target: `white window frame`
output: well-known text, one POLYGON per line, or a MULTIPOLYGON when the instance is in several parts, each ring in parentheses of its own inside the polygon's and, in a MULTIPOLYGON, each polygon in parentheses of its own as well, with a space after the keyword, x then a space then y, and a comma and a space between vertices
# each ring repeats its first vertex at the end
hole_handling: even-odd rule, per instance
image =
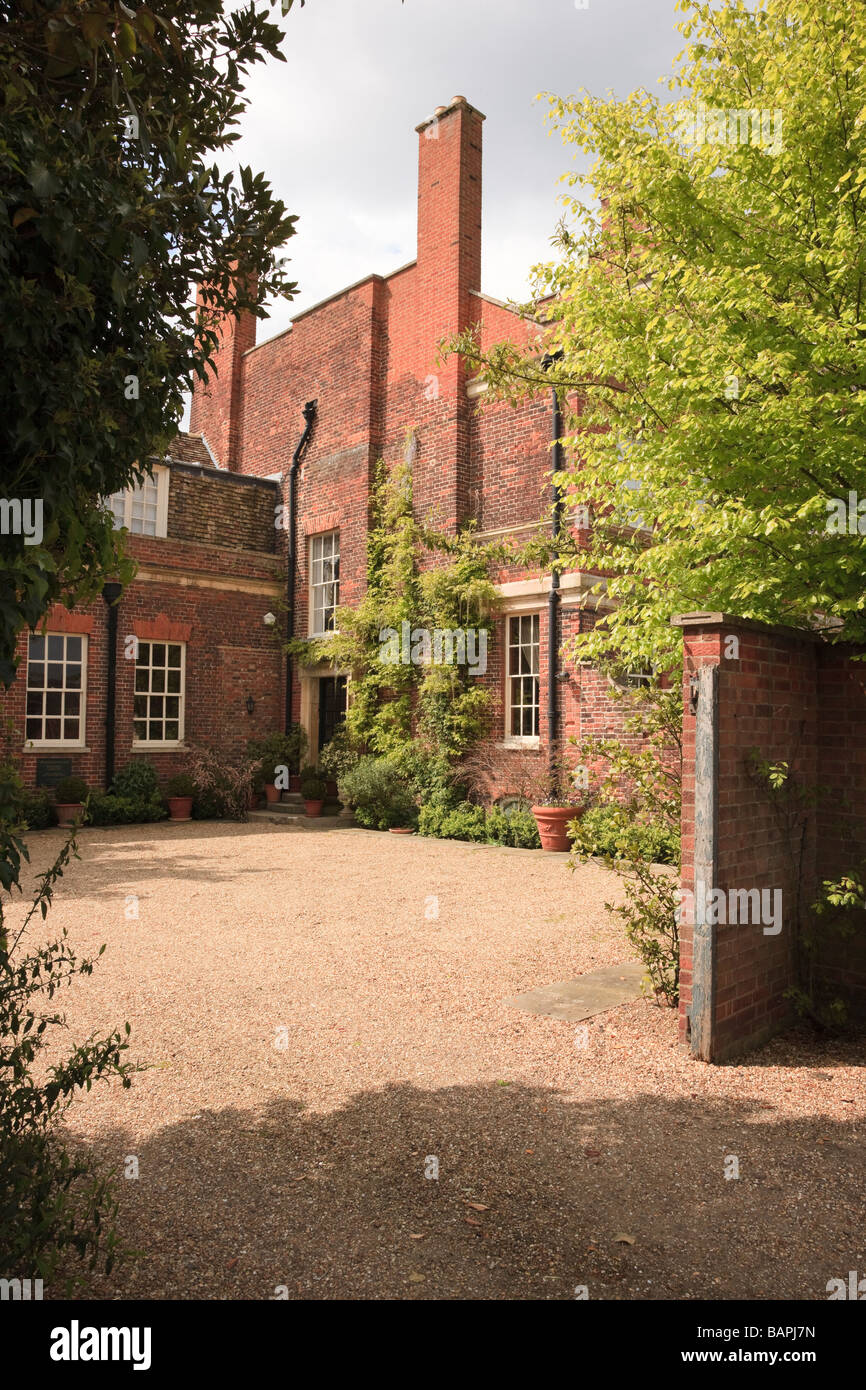
MULTIPOLYGON (((308 625, 310 637, 324 637, 336 632, 336 626, 329 628, 318 626, 316 598, 318 591, 333 585, 335 589, 333 608, 335 613, 340 601, 341 576, 340 571, 340 530, 335 528, 309 537, 308 545, 309 549, 309 604, 308 625), (322 565, 326 559, 336 559, 337 573, 336 579, 326 580, 316 580, 316 565, 322 565), (317 546, 322 547, 325 541, 333 539, 334 543, 333 548, 329 555, 320 554, 316 555, 317 546)), ((321 610, 324 614, 325 606, 323 602, 321 610)))
MULTIPOLYGON (((541 712, 540 645, 541 631, 540 612, 536 611, 505 614, 505 732, 504 745, 514 747, 538 747, 540 743, 540 728, 541 712), (512 734, 512 714, 515 706, 512 700, 512 680, 523 679, 530 675, 534 676, 537 687, 537 703, 533 706, 537 711, 537 732, 533 734, 512 734), (512 622, 520 623, 519 640, 522 640, 522 624, 535 620, 538 630, 537 647, 537 671, 530 673, 511 672, 512 650, 519 650, 511 641, 512 622)), ((523 709, 531 707, 521 704, 519 708, 523 709)))
MULTIPOLYGON (((176 692, 133 689, 133 702, 138 697, 148 697, 179 698, 178 729, 178 739, 156 740, 149 737, 142 738, 135 732, 135 723, 143 720, 148 727, 152 719, 149 712, 146 716, 137 715, 133 704, 133 750, 165 750, 176 749, 184 745, 185 729, 187 643, 160 639, 140 639, 135 664, 134 686, 138 687, 138 673, 140 669, 169 671, 167 661, 168 653, 166 649, 166 666, 153 668, 152 651, 153 646, 179 647, 181 652, 180 671, 180 691, 176 692), (149 662, 146 668, 140 666, 141 647, 148 647, 149 662)), ((168 721, 164 712, 160 717, 163 725, 168 721)), ((147 685, 152 686, 152 676, 147 685)))
MULTIPOLYGON (((24 729, 26 749, 55 749, 59 748, 82 749, 86 747, 88 636, 82 633, 45 632, 28 635, 27 666, 25 681, 25 700, 24 729), (79 738, 70 741, 64 737, 57 739, 32 739, 27 737, 27 720, 38 716, 27 716, 27 698, 30 693, 36 693, 36 689, 49 693, 60 693, 63 704, 67 693, 80 695, 79 738), (48 689, 46 672, 46 684, 31 691, 30 682, 30 638, 41 638, 46 641, 44 665, 53 664, 48 662, 48 638, 64 638, 63 683, 59 691, 48 689), (81 640, 81 686, 77 689, 66 686, 66 667, 68 663, 66 657, 67 641, 69 637, 81 640)), ((44 729, 45 719, 60 717, 62 727, 64 716, 46 716, 43 702, 42 724, 44 729)))
POLYGON ((115 517, 115 530, 124 527, 132 534, 165 538, 167 534, 168 506, 170 469, 157 466, 153 470, 152 478, 145 477, 143 481, 113 495, 106 499, 107 508, 115 517), (144 490, 156 486, 156 514, 154 531, 133 529, 135 500, 144 490), (115 502, 123 498, 123 515, 122 520, 115 508, 115 502))

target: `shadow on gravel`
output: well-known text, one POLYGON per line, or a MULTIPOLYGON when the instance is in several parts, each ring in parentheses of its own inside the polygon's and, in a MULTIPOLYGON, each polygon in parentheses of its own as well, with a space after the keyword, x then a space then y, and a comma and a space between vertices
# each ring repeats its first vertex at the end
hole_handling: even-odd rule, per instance
MULTIPOLYGON (((272 1103, 260 1112, 226 1109, 167 1127, 138 1149, 119 1131, 99 1151, 113 1165, 135 1152, 141 1168, 138 1180, 119 1179, 122 1240, 146 1254, 80 1294, 98 1298, 269 1299, 284 1285, 289 1299, 572 1299, 583 1284, 591 1299, 825 1299, 828 1279, 866 1268, 863 1134, 854 1125, 815 1119, 793 1122, 748 1101, 676 1100, 644 1094, 627 1101, 563 1102, 556 1093, 515 1083, 451 1087, 427 1092, 405 1083, 358 1095, 332 1114, 307 1114, 292 1100, 272 1103), (739 1159, 740 1179, 725 1180, 725 1157, 739 1159)), ((817 1046, 811 1049, 813 1066, 823 1061, 817 1046)), ((835 1046, 834 1057, 847 1055, 847 1045, 835 1046)))

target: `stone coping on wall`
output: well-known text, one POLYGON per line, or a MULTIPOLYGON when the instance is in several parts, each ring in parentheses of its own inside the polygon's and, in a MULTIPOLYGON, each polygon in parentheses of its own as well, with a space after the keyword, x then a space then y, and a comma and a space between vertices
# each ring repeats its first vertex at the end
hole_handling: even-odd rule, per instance
POLYGON ((809 641, 822 645, 826 645, 826 639, 819 633, 806 629, 742 618, 720 612, 696 611, 672 616, 669 625, 685 629, 702 628, 734 627, 744 630, 774 635, 792 640, 809 641))

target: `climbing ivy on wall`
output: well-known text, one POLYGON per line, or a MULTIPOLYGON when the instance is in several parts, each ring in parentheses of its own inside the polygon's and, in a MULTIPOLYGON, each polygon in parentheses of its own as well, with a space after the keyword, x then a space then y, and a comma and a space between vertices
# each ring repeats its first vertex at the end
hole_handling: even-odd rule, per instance
POLYGON ((497 594, 488 572, 496 553, 467 529, 452 539, 418 521, 413 512, 411 470, 405 462, 388 468, 380 461, 373 490, 371 522, 367 545, 367 589, 357 608, 337 607, 335 633, 324 638, 294 639, 288 649, 304 666, 327 662, 351 672, 351 694, 346 722, 348 738, 353 746, 380 755, 401 754, 410 743, 455 761, 482 735, 492 694, 481 678, 481 666, 495 617, 497 594), (466 632, 469 662, 435 662, 434 633, 466 632))

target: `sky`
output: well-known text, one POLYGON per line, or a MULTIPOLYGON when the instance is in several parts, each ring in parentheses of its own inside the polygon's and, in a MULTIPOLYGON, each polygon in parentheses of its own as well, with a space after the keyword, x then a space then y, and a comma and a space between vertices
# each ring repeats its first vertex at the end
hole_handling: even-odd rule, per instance
POLYGON ((550 240, 558 218, 559 177, 572 167, 573 154, 547 126, 541 92, 626 95, 640 86, 664 96, 659 81, 685 43, 675 27, 674 0, 587 0, 515 0, 322 0, 297 1, 284 20, 286 63, 270 62, 251 71, 246 89, 250 100, 234 159, 266 174, 276 194, 298 218, 297 233, 287 245, 291 277, 300 285, 294 302, 278 301, 258 328, 258 342, 286 328, 296 314, 372 272, 386 274, 415 258, 418 124, 458 93, 484 113, 483 255, 482 290, 500 299, 522 298, 528 288, 530 266, 551 256, 550 240))

